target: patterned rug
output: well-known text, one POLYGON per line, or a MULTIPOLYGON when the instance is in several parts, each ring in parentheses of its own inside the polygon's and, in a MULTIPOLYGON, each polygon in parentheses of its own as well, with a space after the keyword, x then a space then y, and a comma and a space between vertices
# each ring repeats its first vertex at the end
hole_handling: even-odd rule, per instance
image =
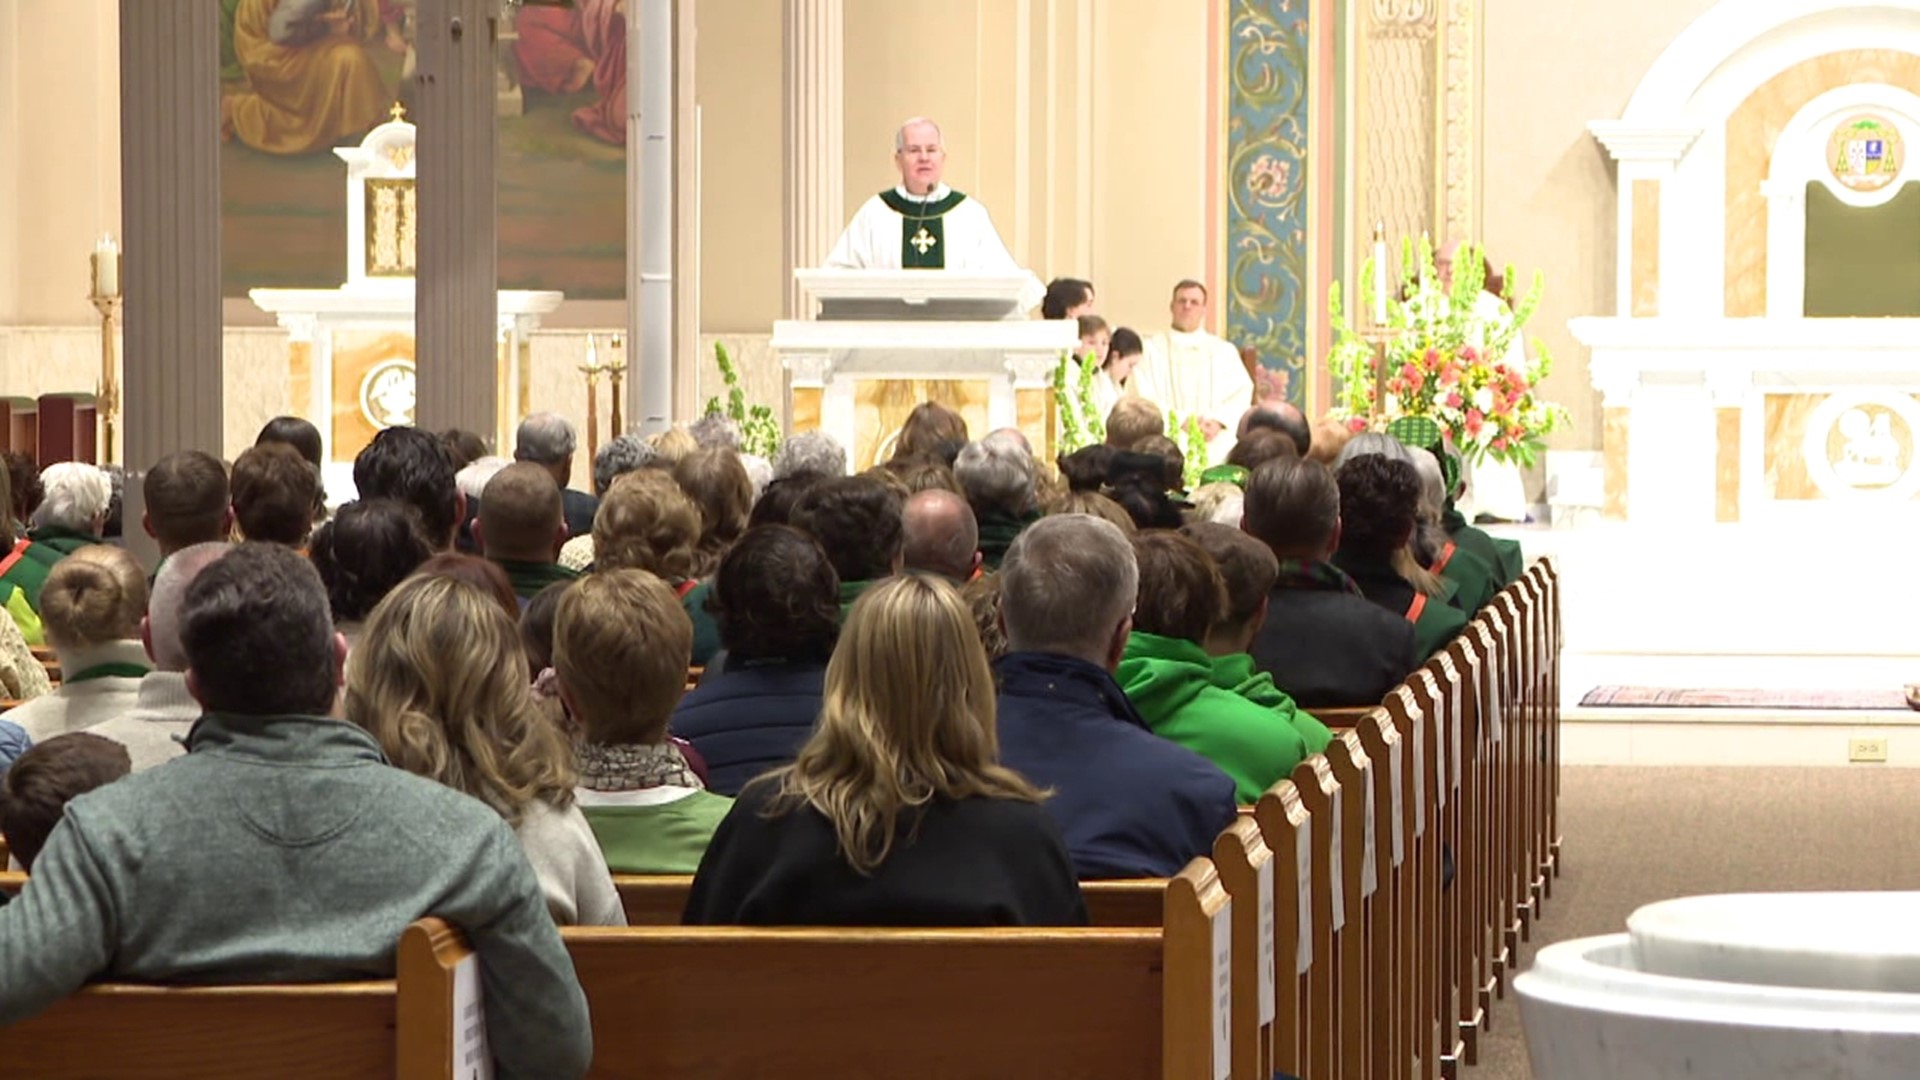
POLYGON ((1796 709, 1843 711, 1903 711, 1908 709, 1904 691, 1899 686, 1882 689, 1690 689, 1635 686, 1599 686, 1588 692, 1579 703, 1585 707, 1796 709))

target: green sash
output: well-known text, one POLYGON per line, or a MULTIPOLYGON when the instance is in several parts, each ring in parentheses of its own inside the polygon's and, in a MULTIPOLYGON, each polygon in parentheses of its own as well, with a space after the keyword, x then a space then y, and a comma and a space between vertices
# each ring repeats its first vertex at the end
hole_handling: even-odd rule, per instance
POLYGON ((944 215, 966 199, 963 193, 956 191, 937 201, 922 203, 904 197, 891 188, 878 196, 889 208, 903 217, 901 263, 904 269, 943 269, 945 265, 944 215))
POLYGON ((121 662, 110 662, 93 666, 63 679, 63 684, 74 684, 109 677, 142 678, 152 670, 144 665, 121 662))

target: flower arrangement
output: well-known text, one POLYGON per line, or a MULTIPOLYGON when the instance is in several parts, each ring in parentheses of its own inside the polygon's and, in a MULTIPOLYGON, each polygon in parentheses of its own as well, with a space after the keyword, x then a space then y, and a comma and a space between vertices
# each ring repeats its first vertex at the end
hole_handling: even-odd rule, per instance
POLYGON ((1183 489, 1189 492, 1202 485, 1202 475, 1208 470, 1209 447, 1207 439, 1201 425, 1201 417, 1196 415, 1183 418, 1176 412, 1169 410, 1167 414, 1168 435, 1179 447, 1183 456, 1183 489))
POLYGON ((1104 442, 1106 436, 1104 418, 1095 401, 1094 378, 1100 368, 1096 358, 1090 351, 1083 357, 1076 357, 1066 351, 1062 353, 1053 377, 1053 390, 1059 427, 1057 440, 1059 452, 1065 454, 1104 442))
POLYGON ((704 410, 704 415, 725 414, 740 427, 742 453, 754 455, 771 460, 779 449, 783 436, 780 426, 770 407, 761 404, 747 405, 737 369, 723 343, 715 342, 716 362, 727 389, 727 402, 724 410, 718 395, 709 399, 704 410))
MULTIPOLYGON (((1377 347, 1353 330, 1345 317, 1339 283, 1332 285, 1329 305, 1335 340, 1328 366, 1338 385, 1334 415, 1343 416, 1355 431, 1366 429, 1371 417, 1387 421, 1403 416, 1426 416, 1440 425, 1467 461, 1493 460, 1530 466, 1544 448, 1545 437, 1569 422, 1565 408, 1545 400, 1537 391, 1551 369, 1551 356, 1536 338, 1531 357, 1519 346, 1522 329, 1537 308, 1544 286, 1537 271, 1526 295, 1515 304, 1509 284, 1497 298, 1486 292, 1485 262, 1480 248, 1464 244, 1455 258, 1452 289, 1442 289, 1430 240, 1422 238, 1417 248, 1409 241, 1403 244, 1399 290, 1390 289, 1388 306, 1384 408, 1375 409, 1377 347)), ((1360 294, 1374 296, 1374 274, 1391 272, 1370 259, 1361 268, 1360 294)), ((1503 277, 1510 284, 1515 275, 1509 266, 1503 277)))

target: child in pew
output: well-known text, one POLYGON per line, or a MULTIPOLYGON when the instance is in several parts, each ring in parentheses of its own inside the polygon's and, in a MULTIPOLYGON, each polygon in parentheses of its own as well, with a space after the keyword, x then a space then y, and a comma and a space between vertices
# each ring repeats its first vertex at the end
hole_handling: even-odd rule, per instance
MULTIPOLYGON (((50 739, 26 751, 0 779, 0 837, 4 837, 12 860, 22 870, 28 872, 71 799, 128 775, 132 768, 127 748, 111 740, 88 733, 71 733, 50 739)), ((6 903, 6 894, 0 892, 0 904, 6 903)))
POLYGON ((345 717, 374 736, 392 764, 480 799, 511 824, 541 885, 550 912, 558 925, 624 926, 624 913, 604 859, 574 798, 574 762, 567 738, 534 703, 517 625, 495 598, 455 577, 428 574, 408 578, 376 606, 347 664, 345 717))
POLYGON ((683 918, 687 924, 904 926, 1084 925, 1088 915, 1064 841, 1040 802, 1045 795, 997 760, 995 686, 969 610, 951 585, 932 576, 900 575, 877 584, 853 604, 826 672, 824 702, 816 730, 792 764, 749 783, 722 824, 697 871, 683 918))
POLYGON ((561 700, 585 733, 579 746, 580 786, 576 796, 609 866, 617 873, 692 873, 734 800, 708 792, 677 744, 668 737, 668 720, 685 690, 693 633, 692 624, 676 592, 655 575, 640 569, 602 569, 572 585, 561 598, 554 625, 553 658, 561 700))

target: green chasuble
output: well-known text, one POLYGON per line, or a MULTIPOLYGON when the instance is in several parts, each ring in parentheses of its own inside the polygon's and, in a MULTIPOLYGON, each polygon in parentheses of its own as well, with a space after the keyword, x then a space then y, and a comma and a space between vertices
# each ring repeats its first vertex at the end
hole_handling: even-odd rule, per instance
POLYGON ((901 266, 906 269, 945 269, 944 215, 962 203, 967 198, 962 192, 952 191, 945 197, 932 202, 923 203, 903 197, 896 190, 888 189, 879 195, 884 204, 903 217, 902 233, 901 266))

